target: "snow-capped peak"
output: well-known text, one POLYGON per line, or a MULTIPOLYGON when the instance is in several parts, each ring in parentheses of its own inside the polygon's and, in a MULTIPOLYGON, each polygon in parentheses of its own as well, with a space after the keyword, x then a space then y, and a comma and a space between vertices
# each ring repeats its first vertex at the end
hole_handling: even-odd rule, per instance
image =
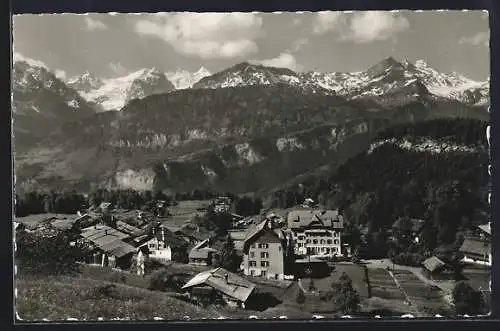
MULTIPOLYGON (((152 94, 168 92, 174 89, 174 87, 160 70, 155 67, 151 68, 143 68, 120 77, 99 79, 100 84, 96 84, 87 89, 82 86, 76 89, 81 93, 83 98, 95 104, 99 105, 104 110, 120 110, 129 100, 137 98, 142 98, 152 94)), ((86 73, 79 78, 88 78, 95 77, 91 74, 86 73)))
POLYGON ((196 83, 203 78, 211 75, 210 71, 204 67, 200 67, 197 71, 193 72, 188 71, 183 69, 177 68, 176 71, 170 72, 166 72, 165 74, 169 80, 173 83, 176 89, 183 89, 190 88, 196 83))
POLYGON ((415 61, 415 67, 420 68, 427 68, 429 67, 428 63, 424 60, 422 59, 420 59, 415 61))

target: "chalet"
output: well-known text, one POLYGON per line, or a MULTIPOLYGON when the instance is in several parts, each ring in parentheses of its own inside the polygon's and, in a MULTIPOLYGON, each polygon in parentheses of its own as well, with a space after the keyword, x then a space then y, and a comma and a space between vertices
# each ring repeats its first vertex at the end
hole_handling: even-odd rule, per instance
POLYGON ((189 264, 198 265, 211 265, 212 257, 217 251, 209 246, 209 239, 205 239, 192 248, 189 254, 189 264))
POLYGON ((109 202, 102 202, 96 209, 95 211, 99 213, 106 214, 111 211, 112 207, 112 204, 109 202))
POLYGON ((147 247, 147 251, 151 260, 155 260, 159 262, 165 262, 173 260, 175 253, 183 253, 186 251, 188 244, 185 240, 179 237, 164 227, 160 227, 159 230, 155 232, 151 235, 147 235, 136 238, 139 243, 139 247, 147 247))
POLYGON ((466 238, 463 243, 459 250, 463 255, 462 261, 465 263, 469 263, 490 266, 492 265, 491 242, 487 240, 483 240, 475 238, 466 238))
POLYGON ((244 240, 243 253, 243 269, 245 275, 256 276, 277 279, 284 279, 285 271, 285 258, 286 248, 289 243, 290 237, 286 235, 284 231, 273 228, 271 220, 265 220, 249 230, 244 240))
POLYGON ((116 229, 131 236, 135 237, 143 235, 146 231, 144 229, 140 229, 131 225, 120 220, 119 219, 116 223, 116 229))
POLYGON ((198 274, 186 283, 182 288, 187 291, 192 298, 198 298, 204 301, 208 301, 212 302, 221 299, 227 304, 231 306, 239 306, 245 309, 245 304, 253 292, 256 286, 249 281, 241 277, 222 268, 218 268, 206 271, 198 274))
POLYGON ((166 228, 173 232, 175 234, 183 238, 190 243, 194 245, 206 239, 211 239, 214 235, 214 233, 205 230, 196 225, 192 224, 186 224, 181 227, 175 227, 167 226, 166 228))
POLYGON ((217 213, 222 213, 229 212, 231 209, 231 199, 228 197, 219 197, 213 202, 214 212, 217 213))
POLYGON ((478 228, 479 232, 479 236, 481 239, 488 240, 491 238, 491 222, 488 222, 490 223, 479 225, 478 228))
POLYGON ((435 276, 439 274, 446 274, 453 275, 455 272, 454 268, 450 265, 435 256, 432 256, 425 260, 422 264, 422 269, 425 275, 426 274, 431 279, 435 276))
POLYGON ((87 258, 86 262, 93 264, 98 264, 104 267, 118 267, 122 269, 128 269, 132 262, 132 257, 136 252, 136 248, 122 240, 129 238, 129 235, 105 225, 96 225, 82 229, 81 233, 82 241, 92 248, 92 256, 87 258))
POLYGON ((341 233, 344 227, 342 214, 341 216, 337 210, 296 210, 288 212, 287 221, 288 228, 292 231, 295 244, 294 250, 297 255, 313 255, 334 256, 342 254, 341 247, 341 233))

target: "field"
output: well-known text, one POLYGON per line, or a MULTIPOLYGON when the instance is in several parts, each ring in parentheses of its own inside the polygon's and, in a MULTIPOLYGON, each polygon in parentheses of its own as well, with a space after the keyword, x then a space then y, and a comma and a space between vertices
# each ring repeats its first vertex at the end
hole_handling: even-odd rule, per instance
POLYGON ((119 318, 135 320, 145 320, 157 317, 170 320, 181 319, 188 315, 191 319, 216 318, 222 315, 213 308, 202 308, 188 303, 161 292, 155 292, 130 286, 117 284, 116 290, 110 295, 99 294, 98 288, 107 283, 82 277, 49 276, 47 277, 23 277, 16 280, 17 295, 16 300, 16 311, 21 319, 32 321, 46 319, 52 321, 70 318, 76 318, 80 320, 90 320, 119 318))
POLYGON ((486 290, 490 288, 489 283, 491 279, 491 271, 483 268, 482 269, 478 268, 465 268, 462 273, 465 278, 465 280, 471 284, 471 286, 477 290, 481 289, 486 290))
MULTIPOLYGON (((306 292, 306 301, 303 308, 307 311, 313 313, 331 313, 335 311, 335 308, 332 302, 328 300, 322 300, 322 295, 332 290, 332 284, 338 280, 344 272, 351 278, 353 287, 355 289, 362 299, 368 298, 369 294, 368 285, 366 281, 365 272, 364 268, 358 265, 346 264, 336 264, 334 269, 331 274, 327 277, 315 279, 305 278, 301 280, 302 285, 306 292), (311 280, 313 283, 315 289, 310 290, 311 280)), ((295 300, 295 298, 291 298, 291 300, 295 300)))
POLYGON ((385 269, 368 269, 369 280, 371 289, 371 296, 380 298, 386 300, 396 301, 403 305, 405 298, 402 292, 396 285, 393 279, 385 269))
POLYGON ((394 275, 409 298, 411 304, 425 311, 433 311, 437 312, 445 309, 447 305, 443 298, 443 293, 439 288, 430 286, 424 283, 416 276, 412 272, 403 270, 394 271, 394 275))

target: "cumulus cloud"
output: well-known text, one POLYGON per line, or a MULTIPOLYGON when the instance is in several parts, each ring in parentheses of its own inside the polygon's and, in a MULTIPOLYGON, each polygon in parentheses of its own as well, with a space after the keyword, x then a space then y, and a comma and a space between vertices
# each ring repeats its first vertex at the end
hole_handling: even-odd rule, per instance
POLYGON ((40 67, 52 72, 53 72, 56 77, 63 80, 67 77, 66 73, 64 70, 58 69, 51 70, 45 62, 27 57, 18 52, 13 52, 13 62, 25 62, 31 66, 40 67))
POLYGON ((106 30, 108 27, 103 22, 90 18, 92 17, 86 16, 85 19, 86 26, 87 30, 92 31, 102 30, 106 30))
POLYGON ((475 46, 484 45, 485 47, 489 47, 489 33, 487 32, 478 32, 478 33, 472 36, 466 37, 462 37, 459 41, 460 44, 469 44, 475 46))
POLYGON ((283 52, 285 53, 282 53, 278 56, 274 58, 257 61, 254 61, 254 63, 261 64, 266 66, 284 68, 288 68, 296 71, 300 71, 303 67, 297 63, 295 56, 289 53, 283 52))
POLYGON ((110 67, 114 74, 121 76, 127 74, 127 70, 126 69, 122 64, 118 62, 119 63, 110 63, 109 67, 110 67))
POLYGON ((315 19, 313 23, 313 33, 318 35, 326 33, 346 24, 345 16, 342 12, 326 11, 322 11, 317 13, 315 19))
POLYGON ((255 40, 262 36, 262 18, 253 13, 163 13, 149 15, 148 19, 142 19, 136 22, 135 31, 142 36, 156 37, 171 45, 177 52, 190 56, 195 56, 205 59, 244 57, 257 52, 258 50, 255 40))
POLYGON ((394 38, 399 33, 406 30, 410 27, 408 20, 404 17, 396 13, 377 11, 369 11, 351 14, 327 11, 317 13, 313 23, 313 33, 319 35, 331 32, 335 36, 340 40, 345 41, 351 41, 357 43, 366 43, 394 38))
POLYGON ((398 16, 394 13, 375 11, 368 11, 363 13, 354 15, 350 23, 350 28, 351 34, 346 36, 346 38, 359 43, 365 43, 378 40, 385 40, 393 38, 396 34, 406 30, 409 28, 409 22, 404 16, 398 16))

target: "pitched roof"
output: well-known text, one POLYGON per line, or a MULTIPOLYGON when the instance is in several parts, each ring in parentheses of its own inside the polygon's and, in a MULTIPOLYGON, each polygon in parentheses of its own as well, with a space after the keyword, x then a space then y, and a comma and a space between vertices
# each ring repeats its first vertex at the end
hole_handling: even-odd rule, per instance
POLYGON ((245 302, 248 298, 255 288, 255 284, 241 277, 222 268, 214 269, 199 273, 186 283, 182 288, 185 289, 201 285, 207 285, 224 294, 240 301, 245 302), (226 274, 228 278, 227 283, 225 278, 226 274))
POLYGON ((289 212, 287 216, 287 222, 289 228, 294 229, 310 226, 312 222, 320 222, 326 227, 343 228, 343 217, 339 214, 338 210, 324 210, 302 209, 297 209, 289 212))
POLYGON ((200 258, 205 259, 209 257, 209 254, 216 251, 215 249, 208 247, 209 241, 208 239, 207 239, 203 241, 194 246, 191 250, 189 254, 189 258, 200 258))
POLYGON ((479 224, 478 228, 481 229, 481 230, 489 235, 491 235, 491 224, 489 223, 486 224, 480 225, 479 224))
POLYGON ((144 234, 144 230, 133 226, 128 224, 120 220, 116 222, 116 226, 117 230, 118 230, 132 236, 138 236, 142 234, 144 234))
POLYGON ((442 260, 435 256, 432 256, 424 261, 422 264, 428 271, 433 272, 434 272, 443 267, 446 266, 446 263, 442 261, 442 260))
POLYGON ((459 250, 460 252, 465 253, 470 253, 479 255, 483 256, 487 256, 492 253, 491 252, 491 243, 483 240, 481 240, 470 238, 466 238, 463 243, 459 250))
POLYGON ((122 240, 130 237, 128 235, 110 227, 105 225, 97 225, 82 229, 81 234, 82 237, 92 242, 96 246, 102 250, 113 255, 117 257, 121 257, 128 254, 137 251, 134 247, 122 241, 122 240))

